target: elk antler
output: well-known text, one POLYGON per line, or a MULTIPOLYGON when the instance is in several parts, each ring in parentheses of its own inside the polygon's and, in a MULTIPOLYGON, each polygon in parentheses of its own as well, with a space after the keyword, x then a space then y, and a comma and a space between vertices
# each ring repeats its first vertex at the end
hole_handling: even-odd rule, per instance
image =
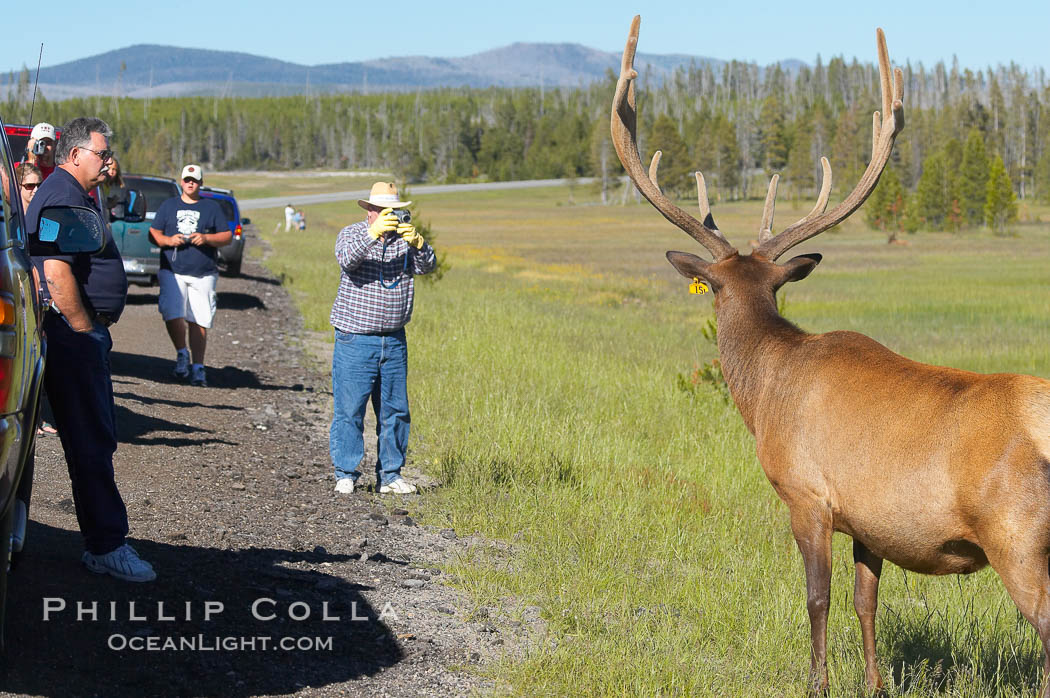
MULTIPOLYGON (((727 258, 737 253, 736 249, 725 240, 718 231, 700 222, 672 203, 660 190, 656 182, 656 177, 660 153, 656 152, 648 173, 643 168, 637 146, 636 129, 637 114, 635 96, 635 81, 637 74, 633 67, 639 31, 640 16, 634 16, 623 55, 620 75, 617 84, 611 112, 611 130, 613 143, 619 158, 630 178, 641 193, 665 218, 695 239, 709 251, 717 261, 727 258)), ((702 178, 698 177, 698 194, 701 212, 706 221, 711 219, 702 178)))
MULTIPOLYGON (((816 206, 808 215, 783 231, 775 237, 767 237, 754 252, 774 261, 790 248, 834 226, 852 214, 867 198, 873 191, 890 156, 895 138, 904 127, 903 106, 903 76, 900 69, 894 69, 891 97, 890 68, 884 33, 880 27, 877 31, 877 41, 882 103, 881 119, 879 110, 873 113, 872 158, 854 190, 832 210, 824 212, 831 186, 831 169, 826 157, 821 160, 823 173, 821 192, 816 206)), ((771 232, 773 204, 772 198, 775 193, 775 183, 771 183, 771 194, 767 197, 766 214, 763 218, 763 228, 771 232)))

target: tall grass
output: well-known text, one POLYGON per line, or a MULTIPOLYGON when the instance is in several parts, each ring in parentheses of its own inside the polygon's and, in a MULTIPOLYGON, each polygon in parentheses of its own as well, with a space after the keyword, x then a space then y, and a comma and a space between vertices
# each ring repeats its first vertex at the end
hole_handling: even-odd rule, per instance
MULTIPOLYGON (((412 461, 443 481, 421 504, 427 522, 508 542, 499 552, 476 546, 449 570, 477 603, 497 606, 514 615, 527 605, 540 606, 550 632, 520 660, 501 662, 489 670, 512 692, 528 695, 802 695, 810 650, 804 576, 784 507, 766 481, 739 415, 712 390, 680 391, 675 376, 714 357, 699 331, 712 312, 709 297, 688 296, 686 284, 662 259, 665 248, 696 249, 648 207, 565 206, 564 192, 553 190, 421 199, 453 268, 437 285, 421 287, 409 333, 413 414, 412 461)), ((808 330, 856 329, 913 358, 975 370, 1050 374, 1046 306, 1048 226, 1028 226, 1013 238, 922 234, 901 249, 851 223, 800 248, 824 252, 826 260, 808 280, 788 286, 788 316, 808 330)), ((1019 616, 991 570, 964 577, 926 578, 886 565, 877 624, 881 668, 893 695, 1022 696, 1035 689, 1041 653, 1035 633, 1019 616)), ((311 208, 313 232, 304 237, 275 235, 269 263, 300 299, 309 327, 323 330, 338 274, 330 250, 337 229, 359 217, 355 206, 311 208)), ((852 559, 849 539, 835 536, 829 658, 833 695, 862 694, 863 670, 859 630, 852 608, 852 559)), ((741 247, 760 218, 760 204, 722 206, 719 225, 741 247)))

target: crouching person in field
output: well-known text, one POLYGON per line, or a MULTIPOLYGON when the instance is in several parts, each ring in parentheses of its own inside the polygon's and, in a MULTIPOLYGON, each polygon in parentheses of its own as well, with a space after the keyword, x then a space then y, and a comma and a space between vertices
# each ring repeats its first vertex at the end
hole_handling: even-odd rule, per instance
POLYGON ((430 273, 437 265, 434 251, 407 220, 400 222, 398 212, 412 203, 400 201, 395 184, 379 182, 372 186, 369 198, 357 202, 366 212, 366 219, 341 229, 334 250, 342 275, 330 319, 336 333, 332 369, 334 413, 330 434, 330 451, 335 470, 336 492, 350 494, 360 474, 357 469, 364 457, 363 419, 370 398, 377 421, 378 455, 376 467, 378 492, 408 494, 417 489, 400 476, 406 455, 410 426, 410 417, 407 390, 407 346, 404 326, 409 322, 413 310, 414 276, 430 273))

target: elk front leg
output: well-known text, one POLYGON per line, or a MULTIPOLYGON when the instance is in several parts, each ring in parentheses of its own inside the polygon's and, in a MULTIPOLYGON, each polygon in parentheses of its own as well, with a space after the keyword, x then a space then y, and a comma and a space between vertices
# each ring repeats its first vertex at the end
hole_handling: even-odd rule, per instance
POLYGON ((807 606, 811 629, 811 663, 809 677, 811 695, 825 694, 828 689, 828 678, 826 660, 826 643, 828 612, 830 604, 832 522, 829 510, 821 503, 813 503, 803 509, 793 509, 791 513, 792 530, 804 562, 807 590, 807 606))
POLYGON ((883 689, 883 682, 876 663, 875 619, 878 597, 878 588, 883 560, 872 553, 860 542, 854 539, 853 552, 855 571, 854 606, 861 627, 865 662, 865 673, 866 685, 869 691, 878 692, 883 689))

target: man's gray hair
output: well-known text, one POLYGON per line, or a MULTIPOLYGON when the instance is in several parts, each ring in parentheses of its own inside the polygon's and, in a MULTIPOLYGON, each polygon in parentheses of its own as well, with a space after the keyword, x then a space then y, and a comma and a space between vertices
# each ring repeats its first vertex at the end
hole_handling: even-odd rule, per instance
POLYGON ((91 148, 91 133, 100 133, 108 140, 113 134, 108 124, 99 118, 91 117, 79 117, 70 121, 63 127, 61 136, 56 147, 55 158, 56 165, 63 165, 68 159, 72 148, 91 148))

